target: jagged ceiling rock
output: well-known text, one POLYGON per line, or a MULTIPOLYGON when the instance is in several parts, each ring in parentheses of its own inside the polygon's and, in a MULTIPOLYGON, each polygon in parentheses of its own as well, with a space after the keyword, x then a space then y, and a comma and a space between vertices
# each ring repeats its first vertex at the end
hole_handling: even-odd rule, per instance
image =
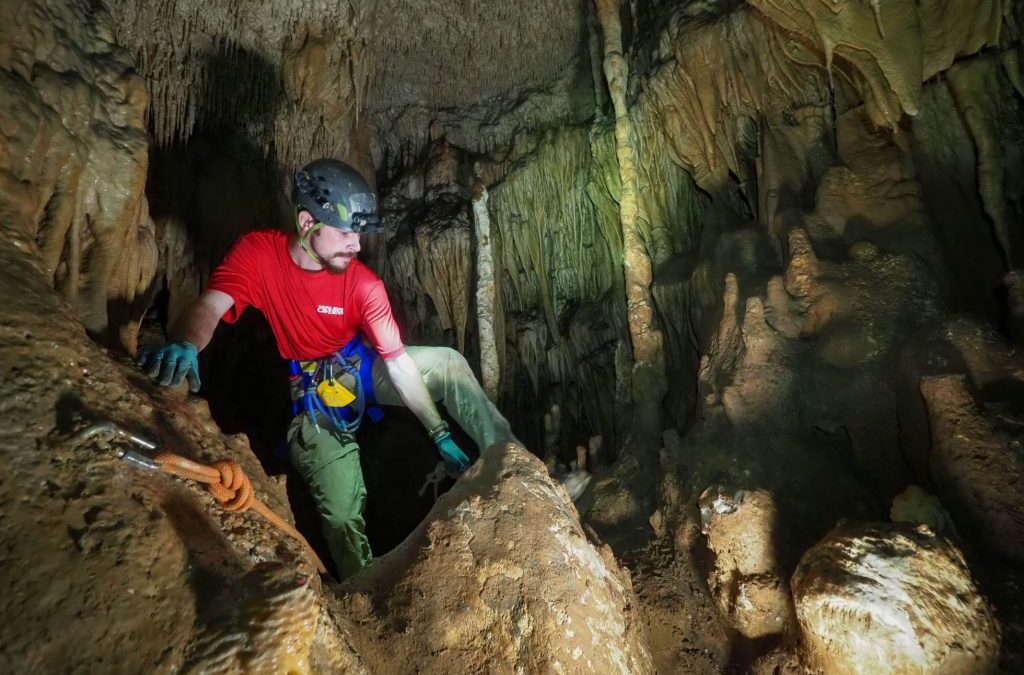
POLYGON ((539 0, 526 7, 513 0, 457 0, 440 4, 423 0, 377 0, 374 30, 375 81, 377 86, 371 110, 397 106, 422 105, 431 109, 468 108, 492 99, 518 96, 523 92, 551 85, 579 61, 585 31, 584 6, 576 0, 539 0))
POLYGON ((905 524, 847 525, 838 527, 804 555, 792 579, 796 609, 811 664, 824 672, 842 674, 886 672, 971 674, 993 672, 999 654, 1000 630, 987 600, 981 596, 958 548, 926 529, 905 524))
POLYGON ((117 40, 132 52, 153 96, 151 118, 154 136, 162 144, 188 139, 196 129, 228 125, 243 129, 256 145, 285 164, 296 165, 313 155, 357 156, 369 149, 352 147, 367 141, 364 122, 374 120, 377 165, 413 159, 438 132, 462 146, 479 151, 508 143, 516 131, 584 118, 594 109, 589 66, 582 68, 586 37, 583 5, 575 0, 547 0, 526 10, 519 3, 466 0, 441 5, 414 0, 353 0, 339 3, 316 0, 289 2, 219 0, 200 2, 193 0, 127 2, 111 1, 117 40))
POLYGON ((660 113, 677 154, 701 186, 714 192, 722 190, 732 174, 742 183, 752 180, 760 125, 782 122, 802 107, 834 106, 839 113, 862 102, 873 123, 895 129, 904 113, 917 114, 923 81, 950 66, 955 58, 998 44, 1004 24, 1013 31, 1012 21, 1004 22, 1002 3, 969 1, 918 3, 908 0, 887 3, 846 0, 830 3, 795 0, 753 0, 747 6, 687 4, 678 6, 656 46, 656 67, 648 85, 654 106, 660 113))
POLYGON ((425 521, 399 546, 341 588, 334 612, 361 627, 353 636, 359 653, 383 672, 464 673, 567 672, 592 673, 653 673, 630 582, 606 549, 598 550, 588 541, 567 492, 549 476, 544 463, 521 447, 503 444, 490 447, 450 491, 441 497, 425 521))

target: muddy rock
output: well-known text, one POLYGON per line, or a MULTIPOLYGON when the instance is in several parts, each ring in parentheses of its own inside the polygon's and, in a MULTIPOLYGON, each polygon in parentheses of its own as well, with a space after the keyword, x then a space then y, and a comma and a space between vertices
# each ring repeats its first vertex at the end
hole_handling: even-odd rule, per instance
POLYGON ((1024 360, 995 330, 972 317, 959 315, 950 317, 908 344, 903 353, 898 391, 901 425, 901 441, 918 483, 930 486, 956 521, 962 536, 1012 561, 1024 560, 1024 548, 1017 533, 1024 522, 1024 484, 1021 480, 1024 459, 1024 360))
POLYGON ((804 555, 793 577, 793 595, 809 663, 824 673, 846 674, 883 672, 973 674, 992 672, 997 663, 1001 633, 987 600, 980 594, 958 548, 924 528, 901 524, 848 524, 837 527, 804 555))
POLYGON ((709 546, 715 554, 715 562, 708 579, 708 585, 724 619, 746 638, 758 638, 782 632, 791 625, 792 609, 788 587, 780 573, 775 550, 777 543, 777 513, 773 497, 765 490, 745 490, 716 485, 704 491, 699 500, 702 528, 707 536, 709 546))
POLYGON ((492 672, 653 673, 653 667, 636 612, 637 604, 628 575, 621 570, 606 550, 599 550, 588 541, 568 494, 547 472, 542 462, 519 446, 493 445, 450 492, 443 495, 425 521, 397 549, 377 560, 367 570, 339 588, 339 598, 332 611, 362 626, 355 639, 358 652, 382 672, 492 672))
POLYGON ((957 514, 986 547, 1015 561, 1024 560, 1024 543, 1020 536, 1024 521, 1024 448, 1020 428, 1006 429, 997 415, 987 412, 976 403, 963 376, 925 377, 920 386, 928 411, 932 431, 931 474, 940 492, 957 514))

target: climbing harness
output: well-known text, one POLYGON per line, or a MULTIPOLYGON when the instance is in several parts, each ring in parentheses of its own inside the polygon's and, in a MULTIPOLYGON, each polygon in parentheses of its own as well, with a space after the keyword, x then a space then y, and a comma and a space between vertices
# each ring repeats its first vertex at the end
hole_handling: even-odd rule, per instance
MULTIPOLYGON (((365 342, 362 335, 358 335, 336 352, 312 361, 290 360, 290 381, 293 415, 307 414, 318 434, 321 430, 318 414, 334 427, 342 432, 355 433, 360 427, 365 414, 375 423, 383 419, 383 412, 376 402, 373 386, 372 367, 378 353, 365 342), (342 384, 343 377, 350 386, 342 384)), ((435 502, 438 497, 440 484, 449 474, 446 461, 440 461, 434 469, 426 475, 425 481, 418 491, 419 496, 423 496, 428 488, 432 485, 435 502)), ((442 434, 448 432, 447 424, 443 424, 442 434)), ((435 433, 431 432, 432 439, 436 441, 435 433)))
MULTIPOLYGON (((155 470, 204 483, 216 502, 226 510, 242 512, 251 508, 272 524, 301 543, 312 559, 320 573, 326 573, 326 567, 304 537, 292 526, 255 497, 254 488, 236 460, 218 460, 207 466, 170 452, 159 452, 153 458, 130 449, 118 448, 117 457, 139 468, 155 470)), ((83 441, 102 433, 113 434, 150 451, 156 450, 157 446, 152 442, 128 432, 107 420, 89 427, 75 436, 76 441, 83 441)))
POLYGON ((319 433, 320 427, 317 412, 333 426, 342 432, 355 433, 359 428, 365 414, 375 423, 383 418, 383 412, 376 402, 373 385, 372 367, 377 354, 373 348, 365 343, 362 335, 358 335, 336 352, 313 361, 290 361, 290 382, 294 415, 306 413, 319 433), (349 388, 342 383, 342 379, 349 383, 349 388))

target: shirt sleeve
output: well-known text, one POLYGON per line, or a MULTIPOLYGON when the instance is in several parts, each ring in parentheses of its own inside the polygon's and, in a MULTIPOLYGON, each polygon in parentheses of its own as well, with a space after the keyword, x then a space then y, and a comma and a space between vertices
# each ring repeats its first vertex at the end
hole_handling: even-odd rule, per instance
POLYGON ((223 319, 230 323, 236 322, 245 309, 251 305, 259 309, 262 304, 259 285, 260 279, 258 272, 260 268, 255 241, 249 237, 245 236, 237 240, 211 275, 207 285, 207 290, 215 290, 228 294, 234 300, 234 304, 225 314, 223 319))
POLYGON ((394 358, 405 352, 405 347, 401 339, 397 324, 395 321, 383 282, 378 280, 370 288, 363 302, 361 330, 369 339, 382 358, 386 360, 394 358))

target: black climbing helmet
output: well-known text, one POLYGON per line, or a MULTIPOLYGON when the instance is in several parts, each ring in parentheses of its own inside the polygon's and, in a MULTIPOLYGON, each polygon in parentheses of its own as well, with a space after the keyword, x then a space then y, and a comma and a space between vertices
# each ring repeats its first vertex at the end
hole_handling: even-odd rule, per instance
POLYGON ((383 229, 377 211, 376 196, 360 173, 347 164, 337 160, 324 158, 313 161, 295 173, 292 199, 296 209, 308 210, 316 221, 324 225, 358 233, 379 233, 383 229))

